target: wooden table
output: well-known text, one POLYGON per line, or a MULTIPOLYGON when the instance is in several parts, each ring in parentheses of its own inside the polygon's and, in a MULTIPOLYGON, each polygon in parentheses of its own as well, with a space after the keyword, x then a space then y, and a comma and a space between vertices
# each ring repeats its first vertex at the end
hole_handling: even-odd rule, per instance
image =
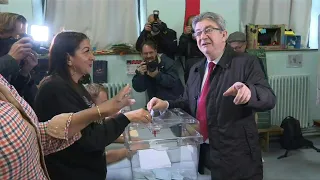
POLYGON ((283 133, 283 129, 281 127, 274 125, 271 126, 271 127, 264 129, 258 129, 258 132, 260 136, 261 134, 260 143, 260 144, 264 152, 265 150, 265 152, 269 151, 269 147, 270 135, 274 135, 276 134, 281 135, 283 133))

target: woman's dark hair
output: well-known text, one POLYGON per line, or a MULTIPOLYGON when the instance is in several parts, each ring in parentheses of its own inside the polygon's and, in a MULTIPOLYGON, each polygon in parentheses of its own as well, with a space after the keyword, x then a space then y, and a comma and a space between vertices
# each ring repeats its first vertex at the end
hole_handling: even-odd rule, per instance
POLYGON ((60 33, 55 36, 53 41, 52 42, 49 53, 49 75, 56 74, 60 75, 63 79, 72 80, 71 75, 68 69, 68 55, 73 56, 75 55, 75 51, 79 48, 80 43, 84 40, 89 38, 84 34, 79 32, 77 32, 66 31, 60 33))
POLYGON ((144 41, 141 45, 140 50, 142 52, 143 47, 146 45, 147 45, 154 49, 155 50, 157 50, 157 46, 154 41, 150 40, 148 40, 144 41))

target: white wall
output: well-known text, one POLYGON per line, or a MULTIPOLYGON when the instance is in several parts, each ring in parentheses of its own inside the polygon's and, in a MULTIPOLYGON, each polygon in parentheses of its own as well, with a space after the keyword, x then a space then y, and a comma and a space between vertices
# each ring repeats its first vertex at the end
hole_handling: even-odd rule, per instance
POLYGON ((0 12, 10 12, 20 14, 24 16, 30 22, 34 21, 33 20, 32 4, 32 0, 9 0, 9 4, 7 5, 0 4, 0 12))
POLYGON ((0 12, 9 12, 16 13, 22 15, 27 19, 28 23, 28 33, 30 29, 30 25, 34 24, 41 25, 43 24, 42 8, 42 4, 41 0, 9 0, 9 4, 5 5, 1 4, 0 7, 0 12))
POLYGON ((201 0, 200 8, 200 12, 211 11, 219 14, 225 19, 227 28, 226 28, 229 34, 239 30, 240 24, 240 1, 242 0, 201 0))
POLYGON ((166 23, 168 27, 176 31, 177 33, 178 38, 179 38, 183 31, 183 27, 185 12, 185 0, 146 0, 146 5, 147 5, 146 9, 147 11, 146 15, 147 17, 154 12, 152 11, 155 10, 159 10, 159 15, 160 19, 166 23))

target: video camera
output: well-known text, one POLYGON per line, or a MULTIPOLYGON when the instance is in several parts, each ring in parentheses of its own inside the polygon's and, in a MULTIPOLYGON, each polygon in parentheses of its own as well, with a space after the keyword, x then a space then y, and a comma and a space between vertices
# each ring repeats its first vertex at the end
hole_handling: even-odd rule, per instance
POLYGON ((160 23, 158 22, 159 18, 159 10, 154 10, 153 12, 154 20, 151 24, 151 30, 155 33, 156 33, 160 32, 161 28, 162 28, 160 23))

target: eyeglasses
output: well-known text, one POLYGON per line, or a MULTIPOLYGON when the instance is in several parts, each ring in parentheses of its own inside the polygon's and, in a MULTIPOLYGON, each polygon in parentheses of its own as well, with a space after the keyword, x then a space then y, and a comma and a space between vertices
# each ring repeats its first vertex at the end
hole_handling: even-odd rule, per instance
POLYGON ((210 34, 215 30, 221 31, 221 29, 220 28, 208 27, 204 29, 205 30, 195 32, 194 34, 193 32, 193 36, 196 37, 196 38, 201 36, 204 31, 205 36, 206 35, 210 34))

